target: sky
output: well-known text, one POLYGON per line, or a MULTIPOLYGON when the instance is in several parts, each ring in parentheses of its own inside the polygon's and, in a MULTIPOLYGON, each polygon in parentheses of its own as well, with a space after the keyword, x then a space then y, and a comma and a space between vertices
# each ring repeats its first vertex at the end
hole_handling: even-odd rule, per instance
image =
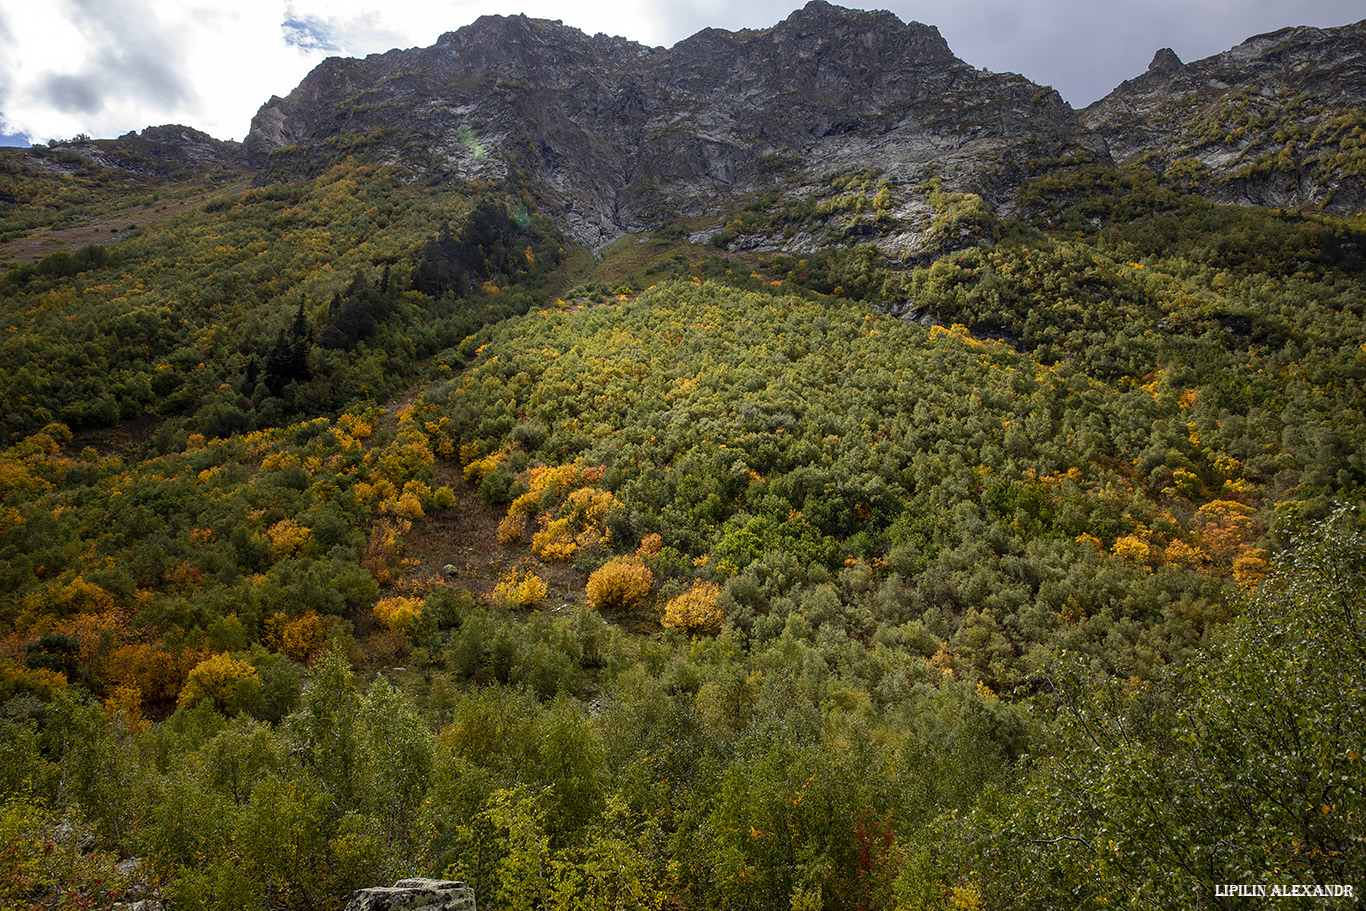
MULTIPOLYGON (((396 47, 430 46, 444 32, 456 30, 485 14, 517 14, 558 20, 589 33, 605 32, 654 46, 669 46, 704 28, 764 28, 780 22, 805 0, 612 0, 260 0, 0 0, 0 145, 25 145, 86 135, 106 139, 154 125, 180 122, 222 139, 242 140, 257 109, 273 95, 286 95, 312 67, 330 55, 361 57, 396 47)), ((1226 50, 1249 37, 1290 25, 1338 26, 1366 17, 1360 0, 1124 0, 887 0, 865 7, 888 9, 902 19, 937 26, 956 55, 970 64, 998 72, 1015 72, 1056 89, 1076 108, 1083 107, 1145 70, 1156 50, 1169 46, 1187 63, 1226 50)))

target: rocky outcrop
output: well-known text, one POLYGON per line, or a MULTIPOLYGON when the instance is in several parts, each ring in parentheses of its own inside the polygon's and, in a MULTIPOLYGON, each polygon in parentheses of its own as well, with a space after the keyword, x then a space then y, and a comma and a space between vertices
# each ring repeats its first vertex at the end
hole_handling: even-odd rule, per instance
POLYGON ((181 178, 223 166, 235 167, 242 164, 241 144, 217 139, 196 129, 181 125, 163 125, 146 128, 139 133, 130 132, 115 139, 73 141, 63 144, 63 148, 73 151, 89 163, 139 174, 144 176, 181 178))
POLYGON ((475 898, 472 890, 463 882, 416 878, 400 880, 390 887, 377 887, 358 890, 350 896, 344 911, 476 911, 475 898))
POLYGON ((1251 38, 1227 52, 1185 65, 1168 48, 1158 52, 1148 70, 1082 111, 1081 121, 1101 138, 1117 163, 1140 162, 1222 202, 1269 206, 1315 205, 1339 212, 1355 212, 1366 206, 1366 150, 1361 147, 1366 125, 1366 25, 1366 21, 1335 29, 1289 28, 1251 38))
MULTIPOLYGON (((1365 208, 1366 23, 1336 29, 1292 28, 1253 38, 1227 52, 1188 65, 1169 49, 1158 50, 1149 69, 1078 114, 1054 91, 1016 75, 981 71, 957 58, 936 29, 882 12, 849 10, 814 0, 772 28, 731 32, 708 28, 666 50, 522 16, 486 16, 424 48, 397 50, 361 59, 328 58, 292 91, 261 106, 242 148, 262 181, 312 175, 342 157, 359 152, 427 181, 511 180, 535 193, 538 205, 578 241, 597 249, 619 236, 683 217, 728 212, 777 187, 786 200, 823 199, 835 174, 874 170, 894 188, 891 223, 854 224, 892 255, 912 255, 921 247, 924 200, 916 189, 934 174, 948 190, 978 194, 996 215, 1012 215, 1019 188, 1047 160, 1141 163, 1219 201, 1271 206, 1317 205, 1340 212, 1365 208)), ((827 222, 794 228, 819 239, 833 227, 827 222)), ((753 238, 751 242, 796 250, 796 240, 753 238)))
POLYGON ((852 11, 814 0, 771 29, 731 32, 707 29, 668 49, 651 48, 537 19, 489 16, 441 38, 431 48, 394 51, 360 60, 329 58, 285 98, 274 98, 259 110, 244 146, 252 165, 281 176, 310 172, 355 148, 423 175, 455 180, 512 176, 529 181, 541 194, 541 204, 577 239, 593 247, 675 216, 715 213, 778 183, 798 195, 845 168, 879 168, 899 184, 916 183, 937 172, 949 186, 979 193, 994 205, 1009 205, 1028 161, 1087 148, 1098 158, 1106 156, 1058 94, 1016 75, 981 71, 956 58, 936 29, 882 12, 852 11))

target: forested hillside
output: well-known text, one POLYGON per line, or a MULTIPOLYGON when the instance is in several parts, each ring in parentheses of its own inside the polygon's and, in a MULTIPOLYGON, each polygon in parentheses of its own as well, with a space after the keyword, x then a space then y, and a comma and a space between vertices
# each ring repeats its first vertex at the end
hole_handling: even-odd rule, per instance
POLYGON ((420 874, 466 880, 483 909, 963 909, 1240 906, 1216 889, 1225 884, 1366 884, 1363 518, 1356 511, 1366 491, 1366 220, 1319 211, 1214 205, 1183 179, 1080 152, 1030 162, 1009 208, 933 177, 913 185, 864 166, 774 185, 720 214, 668 219, 594 253, 574 243, 546 213, 545 189, 520 170, 472 181, 380 162, 339 134, 312 175, 271 181, 234 160, 133 173, 129 148, 78 143, 0 154, 0 857, 0 905, 71 910, 155 898, 172 909, 342 909, 351 890, 420 874))
POLYGON ((1021 907, 1161 895, 1178 904, 1212 903, 1213 884, 1248 875, 1351 881, 1361 705, 1352 669, 1360 651, 1355 513, 1332 512, 1362 495, 1361 225, 1352 219, 1216 207, 1132 173, 1081 166, 1040 177, 1026 192, 1032 222, 1001 223, 970 246, 903 264, 854 246, 809 255, 727 254, 674 228, 619 244, 594 266, 507 185, 453 193, 401 184, 382 168, 356 163, 309 181, 253 189, 232 183, 121 240, 14 266, 5 277, 3 533, 6 896, 45 907, 76 907, 144 883, 175 907, 337 907, 351 889, 416 872, 465 878, 486 907, 1021 907), (1234 733, 1262 690, 1318 745, 1283 754, 1274 714, 1244 742, 1234 733), (1294 780, 1306 806, 1240 798, 1232 749, 1263 764, 1267 795, 1294 780), (1238 839, 1211 840, 1223 799, 1248 819, 1238 839))

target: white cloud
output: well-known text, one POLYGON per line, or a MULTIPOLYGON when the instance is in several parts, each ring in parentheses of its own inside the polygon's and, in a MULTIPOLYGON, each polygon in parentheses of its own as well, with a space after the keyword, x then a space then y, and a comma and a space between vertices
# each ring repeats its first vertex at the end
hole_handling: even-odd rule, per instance
POLYGON ((281 24, 286 43, 306 51, 319 50, 329 53, 356 56, 406 44, 407 32, 389 24, 378 10, 370 9, 357 9, 344 15, 337 15, 337 3, 321 4, 298 3, 286 3, 285 16, 281 24))

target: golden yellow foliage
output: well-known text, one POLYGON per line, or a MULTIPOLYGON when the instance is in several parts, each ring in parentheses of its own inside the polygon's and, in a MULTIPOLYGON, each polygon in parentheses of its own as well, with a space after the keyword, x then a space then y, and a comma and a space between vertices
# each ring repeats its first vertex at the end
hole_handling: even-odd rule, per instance
POLYGON ((1074 539, 1076 543, 1094 547, 1097 553, 1103 550, 1103 542, 1096 536, 1089 533, 1082 533, 1074 539))
POLYGON ((1194 547, 1178 539, 1169 543, 1164 552, 1163 562, 1169 565, 1180 566, 1197 566, 1207 562, 1208 558, 1198 547, 1194 547))
POLYGON ((518 477, 528 487, 527 491, 515 499, 509 508, 509 512, 533 514, 544 505, 551 505, 544 500, 553 502, 566 496, 568 491, 587 483, 594 483, 603 475, 592 469, 581 469, 578 462, 557 466, 534 465, 518 477))
POLYGON ((724 616, 718 604, 721 590, 716 583, 705 581, 697 581, 686 591, 669 600, 660 623, 665 627, 679 629, 688 633, 695 634, 715 631, 719 629, 724 616))
POLYGON ((114 607, 113 597, 97 585, 84 581, 81 575, 66 583, 56 584, 31 593, 24 599, 22 611, 16 623, 17 629, 27 629, 45 617, 60 618, 64 619, 82 615, 106 612, 114 607))
POLYGON ((329 625, 316 611, 310 610, 293 619, 278 613, 266 619, 263 641, 268 647, 280 652, 301 663, 306 663, 325 645, 329 625))
POLYGON ((408 520, 422 519, 425 515, 419 498, 410 492, 404 492, 395 499, 384 502, 381 506, 382 513, 396 515, 408 520))
POLYGON ((561 514, 569 517, 575 526, 580 528, 593 527, 601 527, 607 513, 617 502, 609 491, 593 488, 583 487, 571 492, 567 498, 561 514))
POLYGON ((1268 564, 1265 551, 1261 549, 1249 549, 1233 559, 1233 576, 1238 582, 1251 585, 1256 585, 1268 571, 1268 564))
POLYGON ((418 431, 410 430, 400 434, 398 440, 380 450, 372 463, 377 467, 381 474, 396 484, 403 484, 420 471, 432 465, 435 460, 430 444, 425 435, 418 431))
POLYGON ((640 545, 636 553, 637 557, 643 560, 648 560, 658 556, 662 548, 662 537, 657 533, 650 533, 643 537, 640 545))
POLYGON ((206 699, 211 699, 224 714, 235 715, 239 709, 239 685, 245 682, 259 683, 259 676, 255 668, 246 661, 232 658, 229 653, 222 653, 208 658, 196 665, 190 672, 177 700, 179 707, 191 707, 206 699))
POLYGON ((507 545, 522 541, 527 528, 528 520, 525 514, 509 513, 500 521, 497 532, 497 539, 500 544, 507 545))
POLYGON ((1151 549, 1147 542, 1134 535, 1129 535, 1117 539, 1112 549, 1114 555, 1128 563, 1146 566, 1151 554, 1151 549))
POLYGON ((493 591, 493 596, 496 601, 516 604, 523 607, 528 607, 538 603, 546 597, 548 589, 543 580, 533 573, 527 573, 523 577, 514 572, 504 577, 493 591))
POLYGON ((586 587, 589 605, 599 610, 607 609, 628 610, 644 606, 652 595, 654 580, 653 574, 649 569, 630 558, 618 557, 603 565, 591 574, 586 587))
POLYGON ((389 629, 405 630, 422 615, 422 599, 418 597, 402 596, 395 596, 380 600, 373 609, 376 618, 389 629))
POLYGON ((121 713, 125 716, 129 729, 135 731, 141 731, 150 727, 150 722, 146 720, 143 714, 143 695, 141 689, 135 684, 128 683, 117 686, 105 701, 106 712, 112 716, 121 713))
POLYGON ((1196 474, 1184 468, 1178 468, 1173 471, 1173 484, 1177 491, 1187 497, 1194 497, 1199 494, 1201 487, 1200 479, 1196 474))
POLYGON ((975 885, 969 882, 956 884, 952 890, 949 897, 950 903, 948 907, 954 911, 975 911, 982 906, 981 896, 975 885))
POLYGON ((145 643, 126 643, 115 650, 95 667, 99 679, 110 688, 125 684, 134 684, 139 688, 145 701, 154 702, 175 699, 182 688, 190 671, 203 657, 204 651, 191 649, 173 652, 145 643))
POLYGON ((279 521, 266 530, 266 536, 276 557, 297 555, 308 542, 312 533, 309 528, 301 525, 292 519, 287 518, 279 521))
MULTIPOLYGON (((507 460, 509 454, 507 448, 502 448, 482 458, 474 458, 466 464, 463 473, 465 480, 473 484, 478 484, 507 460)), ((462 459, 466 454, 467 447, 462 447, 461 451, 462 459)))
POLYGON ((527 491, 514 499, 500 528, 500 542, 511 543, 525 534, 526 523, 518 521, 518 517, 527 517, 541 511, 538 519, 541 529, 532 536, 532 552, 546 562, 568 561, 582 550, 593 551, 611 538, 605 524, 607 514, 618 502, 611 492, 593 486, 606 472, 601 466, 583 467, 578 462, 557 466, 533 466, 518 478, 527 485, 527 491))
POLYGON ((341 427, 348 435, 358 440, 367 438, 373 433, 373 422, 369 419, 360 415, 350 414, 344 414, 337 420, 341 427))
POLYGON ((407 518, 392 516, 383 516, 373 524, 368 540, 366 554, 362 561, 362 566, 369 570, 381 584, 385 584, 390 580, 392 567, 397 560, 403 548, 403 537, 411 530, 412 522, 407 518))
POLYGON ((933 669, 938 670, 942 678, 954 679, 956 662, 947 642, 940 644, 936 654, 927 660, 927 664, 933 669))
POLYGON ((534 534, 532 540, 532 551, 545 562, 565 562, 571 560, 580 548, 576 540, 569 519, 549 520, 543 529, 534 534))
POLYGON ((7 701, 13 696, 27 694, 48 700, 57 690, 63 689, 68 685, 65 675, 59 672, 43 668, 34 669, 17 663, 6 657, 0 655, 0 701, 7 701))
POLYGON ((1201 506, 1196 513, 1195 519, 1199 524, 1198 533, 1206 549, 1213 558, 1231 564, 1251 543, 1256 534, 1254 509, 1236 501, 1226 500, 1213 500, 1201 506))

